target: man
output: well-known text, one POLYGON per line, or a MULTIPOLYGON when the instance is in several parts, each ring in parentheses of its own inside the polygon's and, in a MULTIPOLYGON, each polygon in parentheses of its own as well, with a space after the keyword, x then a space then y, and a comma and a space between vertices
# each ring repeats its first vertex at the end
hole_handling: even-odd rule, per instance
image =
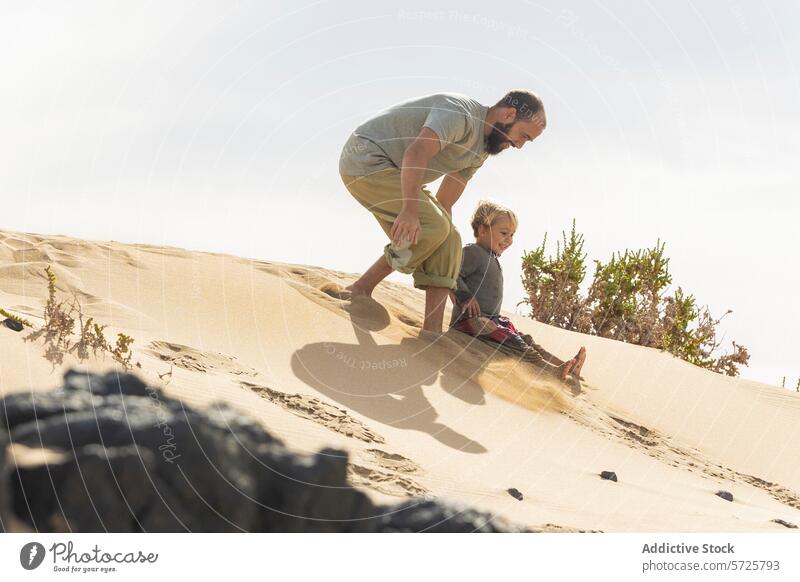
POLYGON ((494 106, 488 107, 463 95, 444 93, 412 99, 377 114, 358 127, 345 144, 340 159, 340 175, 349 192, 374 215, 391 240, 384 249, 384 254, 355 282, 346 288, 345 297, 370 296, 376 285, 394 270, 413 275, 414 286, 425 290, 426 298, 423 331, 441 335, 444 309, 450 289, 455 289, 461 261, 462 240, 451 219, 451 208, 463 192, 467 182, 488 156, 495 155, 512 146, 519 149, 542 133, 546 124, 544 109, 539 97, 528 91, 516 90, 508 93, 494 106), (423 186, 444 176, 435 197, 423 186))

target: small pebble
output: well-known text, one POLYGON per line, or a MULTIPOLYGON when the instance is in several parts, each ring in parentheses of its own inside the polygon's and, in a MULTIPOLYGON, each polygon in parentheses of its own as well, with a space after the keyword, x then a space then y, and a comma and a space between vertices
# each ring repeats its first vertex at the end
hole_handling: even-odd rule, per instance
POLYGON ((732 494, 731 493, 726 491, 721 490, 717 492, 716 491, 716 495, 725 500, 731 502, 733 502, 734 499, 732 494))
POLYGON ((21 323, 10 318, 4 319, 1 323, 11 330, 19 332, 23 330, 24 326, 21 323))
POLYGON ((523 495, 518 489, 514 488, 509 488, 507 491, 511 496, 521 501, 523 500, 523 495))

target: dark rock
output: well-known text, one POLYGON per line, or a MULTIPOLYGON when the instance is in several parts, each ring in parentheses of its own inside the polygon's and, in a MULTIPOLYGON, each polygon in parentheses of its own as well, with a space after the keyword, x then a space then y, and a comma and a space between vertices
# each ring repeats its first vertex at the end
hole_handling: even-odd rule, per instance
POLYGON ((510 495, 520 501, 524 500, 523 499, 523 495, 518 489, 514 488, 509 488, 507 491, 510 495))
POLYGON ((23 324, 15 320, 10 318, 6 318, 0 323, 10 329, 17 332, 21 332, 24 328, 23 324))
POLYGON ((731 493, 726 491, 720 490, 721 491, 717 491, 715 495, 727 501, 732 502, 733 502, 734 498, 732 494, 731 493))
POLYGON ((153 489, 142 486, 154 471, 155 457, 150 451, 133 446, 129 447, 104 448, 98 445, 90 445, 80 449, 76 454, 65 455, 63 462, 31 467, 19 467, 15 474, 12 486, 16 514, 22 517, 38 531, 125 532, 143 531, 140 521, 152 503, 153 489), (54 483, 59 491, 57 497, 51 493, 54 483))
POLYGON ((8 433, 4 428, 0 427, 0 533, 4 533, 10 531, 9 522, 9 518, 10 514, 8 504, 8 477, 6 467, 6 459, 8 439, 8 433))
POLYGON ((518 531, 487 514, 427 501, 410 502, 397 507, 376 508, 365 494, 351 487, 347 480, 348 453, 327 448, 314 455, 295 455, 253 420, 223 404, 199 412, 126 374, 91 375, 68 372, 63 388, 47 393, 12 394, 1 401, 12 442, 64 452, 47 466, 18 466, 4 487, 0 485, 0 500, 6 496, 19 520, 39 532, 100 532, 251 531, 274 532, 465 531, 518 531))
POLYGON ((395 506, 382 507, 383 514, 379 519, 378 530, 384 532, 398 532, 417 533, 421 532, 440 533, 456 533, 475 532, 486 533, 509 532, 522 532, 528 530, 511 525, 502 518, 462 506, 445 504, 429 500, 414 500, 395 506))
POLYGON ((134 396, 148 396, 153 390, 148 388, 136 375, 114 372, 110 372, 103 376, 70 370, 64 375, 64 389, 80 392, 89 392, 93 394, 104 396, 115 394, 134 396))
POLYGON ((270 516, 270 531, 295 532, 351 532, 375 531, 374 514, 375 508, 365 495, 351 487, 347 480, 347 468, 348 456, 346 452, 332 449, 324 449, 311 457, 302 457, 289 453, 281 456, 279 463, 275 464, 276 475, 271 479, 262 481, 261 498, 270 500, 279 499, 283 501, 283 507, 270 506, 271 510, 279 510, 284 513, 270 516))
POLYGON ((54 392, 37 392, 15 393, 5 397, 2 401, 2 408, 0 412, 0 425, 12 429, 18 425, 24 424, 38 419, 43 420, 54 415, 85 410, 100 405, 101 400, 84 393, 69 393, 62 390, 54 392))
POLYGON ((771 521, 777 524, 783 525, 784 527, 792 529, 796 529, 799 527, 798 526, 792 523, 779 518, 778 518, 771 520, 771 521))
POLYGON ((618 479, 616 473, 612 471, 602 471, 600 475, 601 478, 605 480, 609 480, 614 482, 618 482, 618 479))

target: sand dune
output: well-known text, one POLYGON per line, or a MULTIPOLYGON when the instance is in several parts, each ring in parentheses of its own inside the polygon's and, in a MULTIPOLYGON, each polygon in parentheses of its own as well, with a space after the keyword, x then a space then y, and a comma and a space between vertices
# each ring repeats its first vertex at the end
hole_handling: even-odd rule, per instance
MULTIPOLYGON (((586 344, 590 355, 584 370, 584 393, 574 398, 566 387, 541 376, 529 366, 452 331, 436 342, 419 339, 423 296, 403 284, 381 284, 373 301, 346 302, 335 291, 352 281, 355 275, 325 269, 168 248, 0 231, 0 306, 41 326, 48 281, 43 270, 49 264, 57 276, 59 293, 79 299, 87 316, 135 338, 134 357, 147 381, 198 407, 223 401, 245 410, 298 451, 314 451, 329 445, 350 452, 350 480, 379 501, 419 495, 461 501, 529 526, 550 531, 794 531, 773 520, 800 525, 800 397, 788 391, 706 372, 658 351, 563 331, 511 314, 514 323, 555 354, 565 356, 586 344), (616 472, 617 483, 599 478, 603 470, 616 472), (716 496, 720 489, 732 493, 733 503, 716 496), (522 493, 522 501, 508 493, 512 487, 522 493)), ((42 340, 24 341, 28 333, 0 327, 0 389, 4 393, 55 386, 65 368, 78 366, 99 372, 115 366, 109 357, 79 362, 70 354, 57 366, 45 358, 42 340)))

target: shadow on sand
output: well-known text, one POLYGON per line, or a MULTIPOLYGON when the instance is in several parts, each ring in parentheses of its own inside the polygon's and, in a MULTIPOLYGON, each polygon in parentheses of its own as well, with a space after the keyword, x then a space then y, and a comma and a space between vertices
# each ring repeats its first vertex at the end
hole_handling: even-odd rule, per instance
POLYGON ((439 422, 437 412, 426 396, 423 387, 433 385, 438 381, 448 393, 470 404, 481 405, 485 403, 483 390, 470 378, 481 369, 478 362, 465 362, 448 355, 449 350, 431 349, 436 345, 429 340, 417 338, 403 338, 399 344, 378 345, 370 332, 383 329, 390 324, 390 315, 384 307, 374 300, 358 298, 345 308, 350 317, 358 343, 323 342, 307 344, 293 354, 291 363, 294 374, 305 383, 330 399, 359 414, 396 428, 425 432, 444 444, 460 451, 476 454, 484 453, 488 450, 480 443, 439 422))

